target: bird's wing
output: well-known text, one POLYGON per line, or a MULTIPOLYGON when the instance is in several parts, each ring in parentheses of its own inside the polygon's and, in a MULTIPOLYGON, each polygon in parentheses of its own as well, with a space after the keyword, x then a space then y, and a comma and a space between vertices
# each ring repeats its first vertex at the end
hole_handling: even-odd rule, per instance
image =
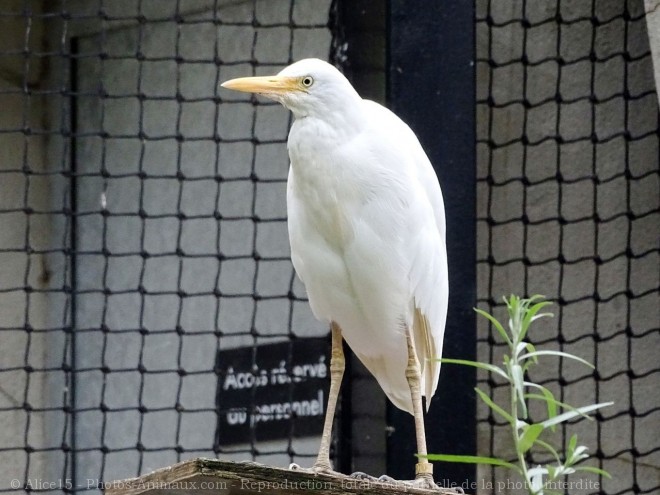
POLYGON ((445 234, 445 215, 443 198, 437 176, 428 158, 413 131, 394 114, 377 103, 365 101, 365 108, 380 122, 386 122, 390 140, 399 144, 396 150, 404 150, 405 156, 391 156, 392 150, 389 146, 386 151, 391 155, 382 159, 402 167, 408 167, 408 172, 415 180, 415 193, 420 207, 411 220, 413 224, 410 239, 405 245, 407 251, 406 255, 410 261, 409 275, 413 300, 413 328, 416 351, 422 370, 422 391, 426 398, 427 409, 438 384, 440 365, 439 359, 442 352, 448 302, 448 271, 445 234))
POLYGON ((441 354, 447 305, 447 264, 444 234, 444 211, 439 184, 431 165, 414 133, 395 114, 375 103, 365 101, 360 109, 365 125, 323 152, 306 150, 302 146, 318 132, 330 134, 335 131, 307 123, 292 128, 288 146, 292 159, 288 188, 289 233, 293 263, 307 290, 311 308, 317 318, 336 322, 343 328, 344 336, 396 405, 412 412, 409 391, 404 373, 394 373, 396 367, 406 368, 405 346, 395 358, 387 341, 374 341, 380 337, 401 338, 401 323, 412 326, 417 354, 422 370, 422 391, 429 403, 438 383, 439 363, 435 361, 441 354), (375 359, 384 353, 390 359, 375 359))
POLYGON ((432 207, 438 238, 424 240, 417 249, 422 253, 432 253, 431 269, 423 257, 416 258, 411 271, 414 290, 416 310, 414 326, 418 358, 426 363, 421 367, 424 371, 424 391, 427 411, 438 384, 442 352, 448 305, 448 267, 446 247, 446 232, 444 202, 437 176, 429 160, 413 134, 418 144, 415 163, 422 186, 432 207))
POLYGON ((411 259, 410 274, 410 280, 414 306, 413 329, 416 352, 421 365, 423 381, 422 386, 422 391, 426 398, 426 406, 428 410, 431 399, 437 388, 439 377, 443 343, 448 302, 448 271, 445 241, 439 230, 432 232, 427 229, 419 234, 415 240, 409 245, 411 259))

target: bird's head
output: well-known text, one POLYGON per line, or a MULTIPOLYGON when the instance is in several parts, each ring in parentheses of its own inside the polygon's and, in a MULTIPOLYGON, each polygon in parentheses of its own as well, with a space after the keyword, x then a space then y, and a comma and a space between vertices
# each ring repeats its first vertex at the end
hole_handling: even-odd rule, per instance
POLYGON ((256 93, 277 101, 293 112, 297 118, 305 117, 309 115, 316 115, 320 116, 344 106, 354 106, 359 97, 344 75, 339 72, 335 67, 319 59, 304 59, 287 67, 277 74, 272 76, 250 77, 237 78, 222 83, 222 87, 243 92, 256 93))

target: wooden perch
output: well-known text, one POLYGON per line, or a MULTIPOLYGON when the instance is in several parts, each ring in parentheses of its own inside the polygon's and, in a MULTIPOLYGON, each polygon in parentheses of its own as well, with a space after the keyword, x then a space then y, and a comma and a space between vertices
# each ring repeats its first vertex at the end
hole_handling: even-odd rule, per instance
POLYGON ((104 483, 105 495, 232 495, 236 494, 283 495, 310 493, 325 495, 346 495, 350 494, 379 495, 411 494, 416 495, 456 495, 455 491, 445 489, 429 490, 414 488, 401 482, 393 483, 366 481, 346 477, 338 478, 296 470, 277 468, 251 462, 233 462, 203 458, 198 458, 173 465, 136 478, 104 483))

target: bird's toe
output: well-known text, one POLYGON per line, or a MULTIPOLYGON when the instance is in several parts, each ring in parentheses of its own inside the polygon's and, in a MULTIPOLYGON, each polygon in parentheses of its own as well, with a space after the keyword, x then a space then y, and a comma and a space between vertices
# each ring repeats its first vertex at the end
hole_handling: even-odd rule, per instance
POLYGON ((460 488, 444 488, 441 486, 436 484, 432 476, 426 475, 420 476, 413 480, 398 480, 387 475, 383 475, 379 477, 372 476, 363 472, 358 471, 351 474, 350 478, 360 481, 366 482, 388 484, 401 485, 405 487, 419 488, 420 489, 437 491, 441 495, 447 495, 454 494, 461 495, 465 492, 460 488))
POLYGON ((384 483, 395 483, 398 481, 397 480, 387 475, 381 475, 381 476, 377 478, 377 481, 384 483))

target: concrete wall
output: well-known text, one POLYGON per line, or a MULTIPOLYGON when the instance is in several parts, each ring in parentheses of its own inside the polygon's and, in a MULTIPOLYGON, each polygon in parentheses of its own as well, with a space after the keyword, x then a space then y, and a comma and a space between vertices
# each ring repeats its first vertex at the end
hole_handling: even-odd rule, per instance
MULTIPOLYGON (((635 480, 642 491, 657 487, 660 459, 656 449, 660 441, 658 395, 652 391, 658 368, 658 244, 660 219, 658 163, 658 110, 643 2, 597 1, 595 6, 600 25, 593 27, 590 2, 527 2, 525 11, 521 2, 478 2, 477 57, 497 64, 477 63, 478 99, 477 124, 478 140, 478 298, 500 302, 503 294, 542 294, 563 304, 554 304, 555 319, 540 321, 529 337, 546 349, 560 349, 583 357, 596 365, 598 376, 579 365, 550 358, 531 378, 545 382, 563 400, 575 405, 614 400, 616 405, 603 411, 603 422, 581 422, 566 429, 562 442, 575 432, 594 454, 598 448, 605 459, 601 466, 614 476, 602 486, 607 493, 629 493, 635 480), (630 9, 631 21, 624 21, 623 4, 630 9), (558 10, 563 20, 560 26, 553 19, 558 10), (597 62, 589 61, 592 43, 597 62), (567 61, 562 67, 556 62, 559 55, 567 61), (523 17, 531 23, 526 29, 520 21, 523 17), (554 141, 553 135, 560 134, 564 142, 554 141), (524 55, 530 60, 527 66, 520 61, 524 55), (554 100, 558 91, 565 101, 554 100), (523 213, 531 223, 523 224, 523 213), (559 388, 560 375, 565 386, 559 388)), ((508 429, 490 424, 486 406, 479 408, 479 453, 514 458, 508 429)), ((502 346, 490 346, 488 326, 480 319, 479 359, 501 362, 502 346)), ((481 384, 500 404, 508 401, 504 386, 489 387, 485 381, 481 384)), ((501 469, 494 469, 496 481, 518 478, 501 469)), ((491 469, 482 469, 479 477, 490 479, 491 469)), ((501 306, 496 311, 497 317, 504 317, 501 306)))

